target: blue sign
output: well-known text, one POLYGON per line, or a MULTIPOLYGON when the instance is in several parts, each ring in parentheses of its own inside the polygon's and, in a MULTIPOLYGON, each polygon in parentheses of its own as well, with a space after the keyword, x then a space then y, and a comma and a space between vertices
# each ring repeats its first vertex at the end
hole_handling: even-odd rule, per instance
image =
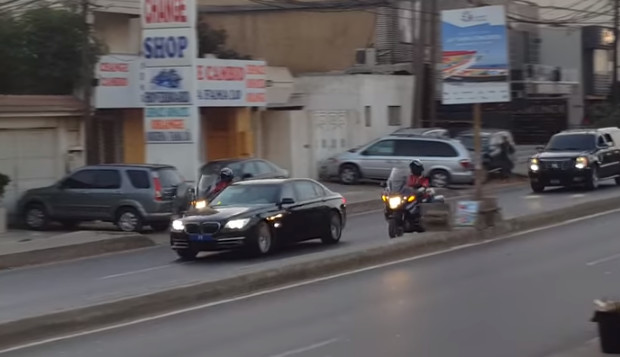
POLYGON ((176 89, 181 88, 181 82, 183 79, 176 69, 162 69, 158 74, 151 79, 151 83, 154 88, 159 88, 176 89))
POLYGON ((185 58, 189 42, 187 36, 168 36, 166 37, 145 37, 143 43, 143 51, 145 59, 176 59, 185 58))

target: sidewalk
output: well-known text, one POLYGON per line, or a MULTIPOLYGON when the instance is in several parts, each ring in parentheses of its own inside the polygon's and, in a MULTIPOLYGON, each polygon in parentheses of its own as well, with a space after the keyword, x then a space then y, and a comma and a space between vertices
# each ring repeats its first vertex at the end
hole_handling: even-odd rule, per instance
POLYGON ((547 356, 548 357, 594 357, 611 356, 601 353, 600 346, 598 338, 589 341, 583 345, 578 347, 547 356))

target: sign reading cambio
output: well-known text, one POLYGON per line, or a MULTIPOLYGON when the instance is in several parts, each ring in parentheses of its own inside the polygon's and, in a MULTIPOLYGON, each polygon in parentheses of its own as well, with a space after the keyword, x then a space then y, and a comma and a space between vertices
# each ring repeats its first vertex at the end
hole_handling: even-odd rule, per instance
POLYGON ((198 59, 196 63, 197 78, 197 91, 198 105, 208 107, 218 106, 261 107, 266 105, 266 63, 261 61, 226 60, 214 59, 198 59))
POLYGON ((196 20, 196 5, 195 0, 142 0, 143 7, 142 12, 142 26, 144 29, 151 28, 189 28, 194 27, 196 20))

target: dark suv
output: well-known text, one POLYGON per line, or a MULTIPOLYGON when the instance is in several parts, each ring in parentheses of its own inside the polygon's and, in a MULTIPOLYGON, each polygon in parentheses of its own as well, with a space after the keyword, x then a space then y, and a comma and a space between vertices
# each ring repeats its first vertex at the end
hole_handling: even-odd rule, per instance
POLYGON ((615 141, 620 140, 620 128, 607 128, 606 129, 574 130, 565 131, 553 136, 545 148, 539 148, 540 152, 532 157, 529 164, 529 175, 532 191, 537 192, 543 192, 546 186, 569 186, 582 185, 590 189, 597 189, 600 180, 607 179, 615 179, 616 183, 620 184, 620 149, 615 141))
POLYGON ((98 220, 115 223, 122 231, 141 231, 144 225, 148 225, 155 230, 160 231, 166 230, 174 213, 181 207, 185 207, 189 188, 175 167, 164 165, 100 165, 83 167, 75 171, 52 186, 27 191, 19 201, 18 208, 27 227, 36 230, 44 230, 50 221, 58 221, 69 229, 81 222, 98 220))

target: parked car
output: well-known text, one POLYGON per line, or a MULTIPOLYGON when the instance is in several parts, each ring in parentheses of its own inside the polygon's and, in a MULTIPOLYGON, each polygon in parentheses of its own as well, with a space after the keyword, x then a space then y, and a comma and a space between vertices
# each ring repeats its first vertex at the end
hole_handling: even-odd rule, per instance
POLYGON ((266 160, 253 158, 251 159, 229 159, 212 161, 202 166, 200 170, 201 175, 198 184, 197 197, 202 198, 218 180, 220 170, 225 167, 231 168, 235 175, 235 182, 253 179, 264 179, 285 178, 289 178, 289 172, 279 167, 275 164, 266 160))
POLYGON ((545 148, 539 148, 540 152, 531 158, 528 173, 532 190, 536 192, 543 192, 546 187, 555 186, 568 186, 583 185, 589 189, 596 189, 601 180, 613 179, 620 185, 620 128, 603 128, 601 129, 581 129, 564 131, 553 136, 545 148))
POLYGON ((448 139, 450 138, 450 134, 448 130, 443 128, 402 128, 393 132, 391 135, 398 136, 402 135, 405 136, 424 136, 440 138, 448 139))
POLYGON ((347 219, 345 200, 341 195, 310 179, 272 179, 268 180, 254 180, 235 183, 225 189, 208 204, 199 201, 193 210, 180 219, 173 221, 171 228, 171 247, 182 259, 194 259, 199 252, 235 249, 246 249, 255 254, 261 255, 270 253, 283 244, 319 239, 326 244, 335 244, 339 242, 347 219))
POLYGON ((379 139, 367 144, 330 158, 321 164, 320 175, 327 178, 336 177, 344 184, 355 184, 362 179, 381 180, 387 180, 393 167, 406 165, 414 159, 418 159, 422 161, 433 186, 438 187, 445 187, 451 184, 472 184, 474 180, 473 169, 470 156, 467 150, 460 142, 456 140, 417 136, 407 136, 391 135, 379 139))
MULTIPOLYGON (((506 137, 511 145, 516 149, 516 145, 512 134, 509 130, 499 129, 493 129, 483 128, 480 133, 481 137, 481 151, 484 169, 487 171, 487 174, 497 173, 503 175, 501 172, 502 167, 501 163, 491 154, 494 152, 498 153, 504 137, 506 137)), ((473 130, 467 130, 458 134, 456 137, 469 151, 474 163, 478 160, 475 156, 474 134, 473 130)), ((513 153, 510 158, 514 165, 517 156, 513 153)))
POLYGON ((80 168, 51 186, 29 190, 21 198, 17 206, 26 226, 34 230, 45 230, 51 221, 57 221, 70 229, 81 222, 98 220, 115 223, 122 231, 141 231, 145 224, 157 231, 168 230, 172 216, 179 207, 186 207, 190 189, 174 166, 162 165, 118 165, 97 165, 80 168))

